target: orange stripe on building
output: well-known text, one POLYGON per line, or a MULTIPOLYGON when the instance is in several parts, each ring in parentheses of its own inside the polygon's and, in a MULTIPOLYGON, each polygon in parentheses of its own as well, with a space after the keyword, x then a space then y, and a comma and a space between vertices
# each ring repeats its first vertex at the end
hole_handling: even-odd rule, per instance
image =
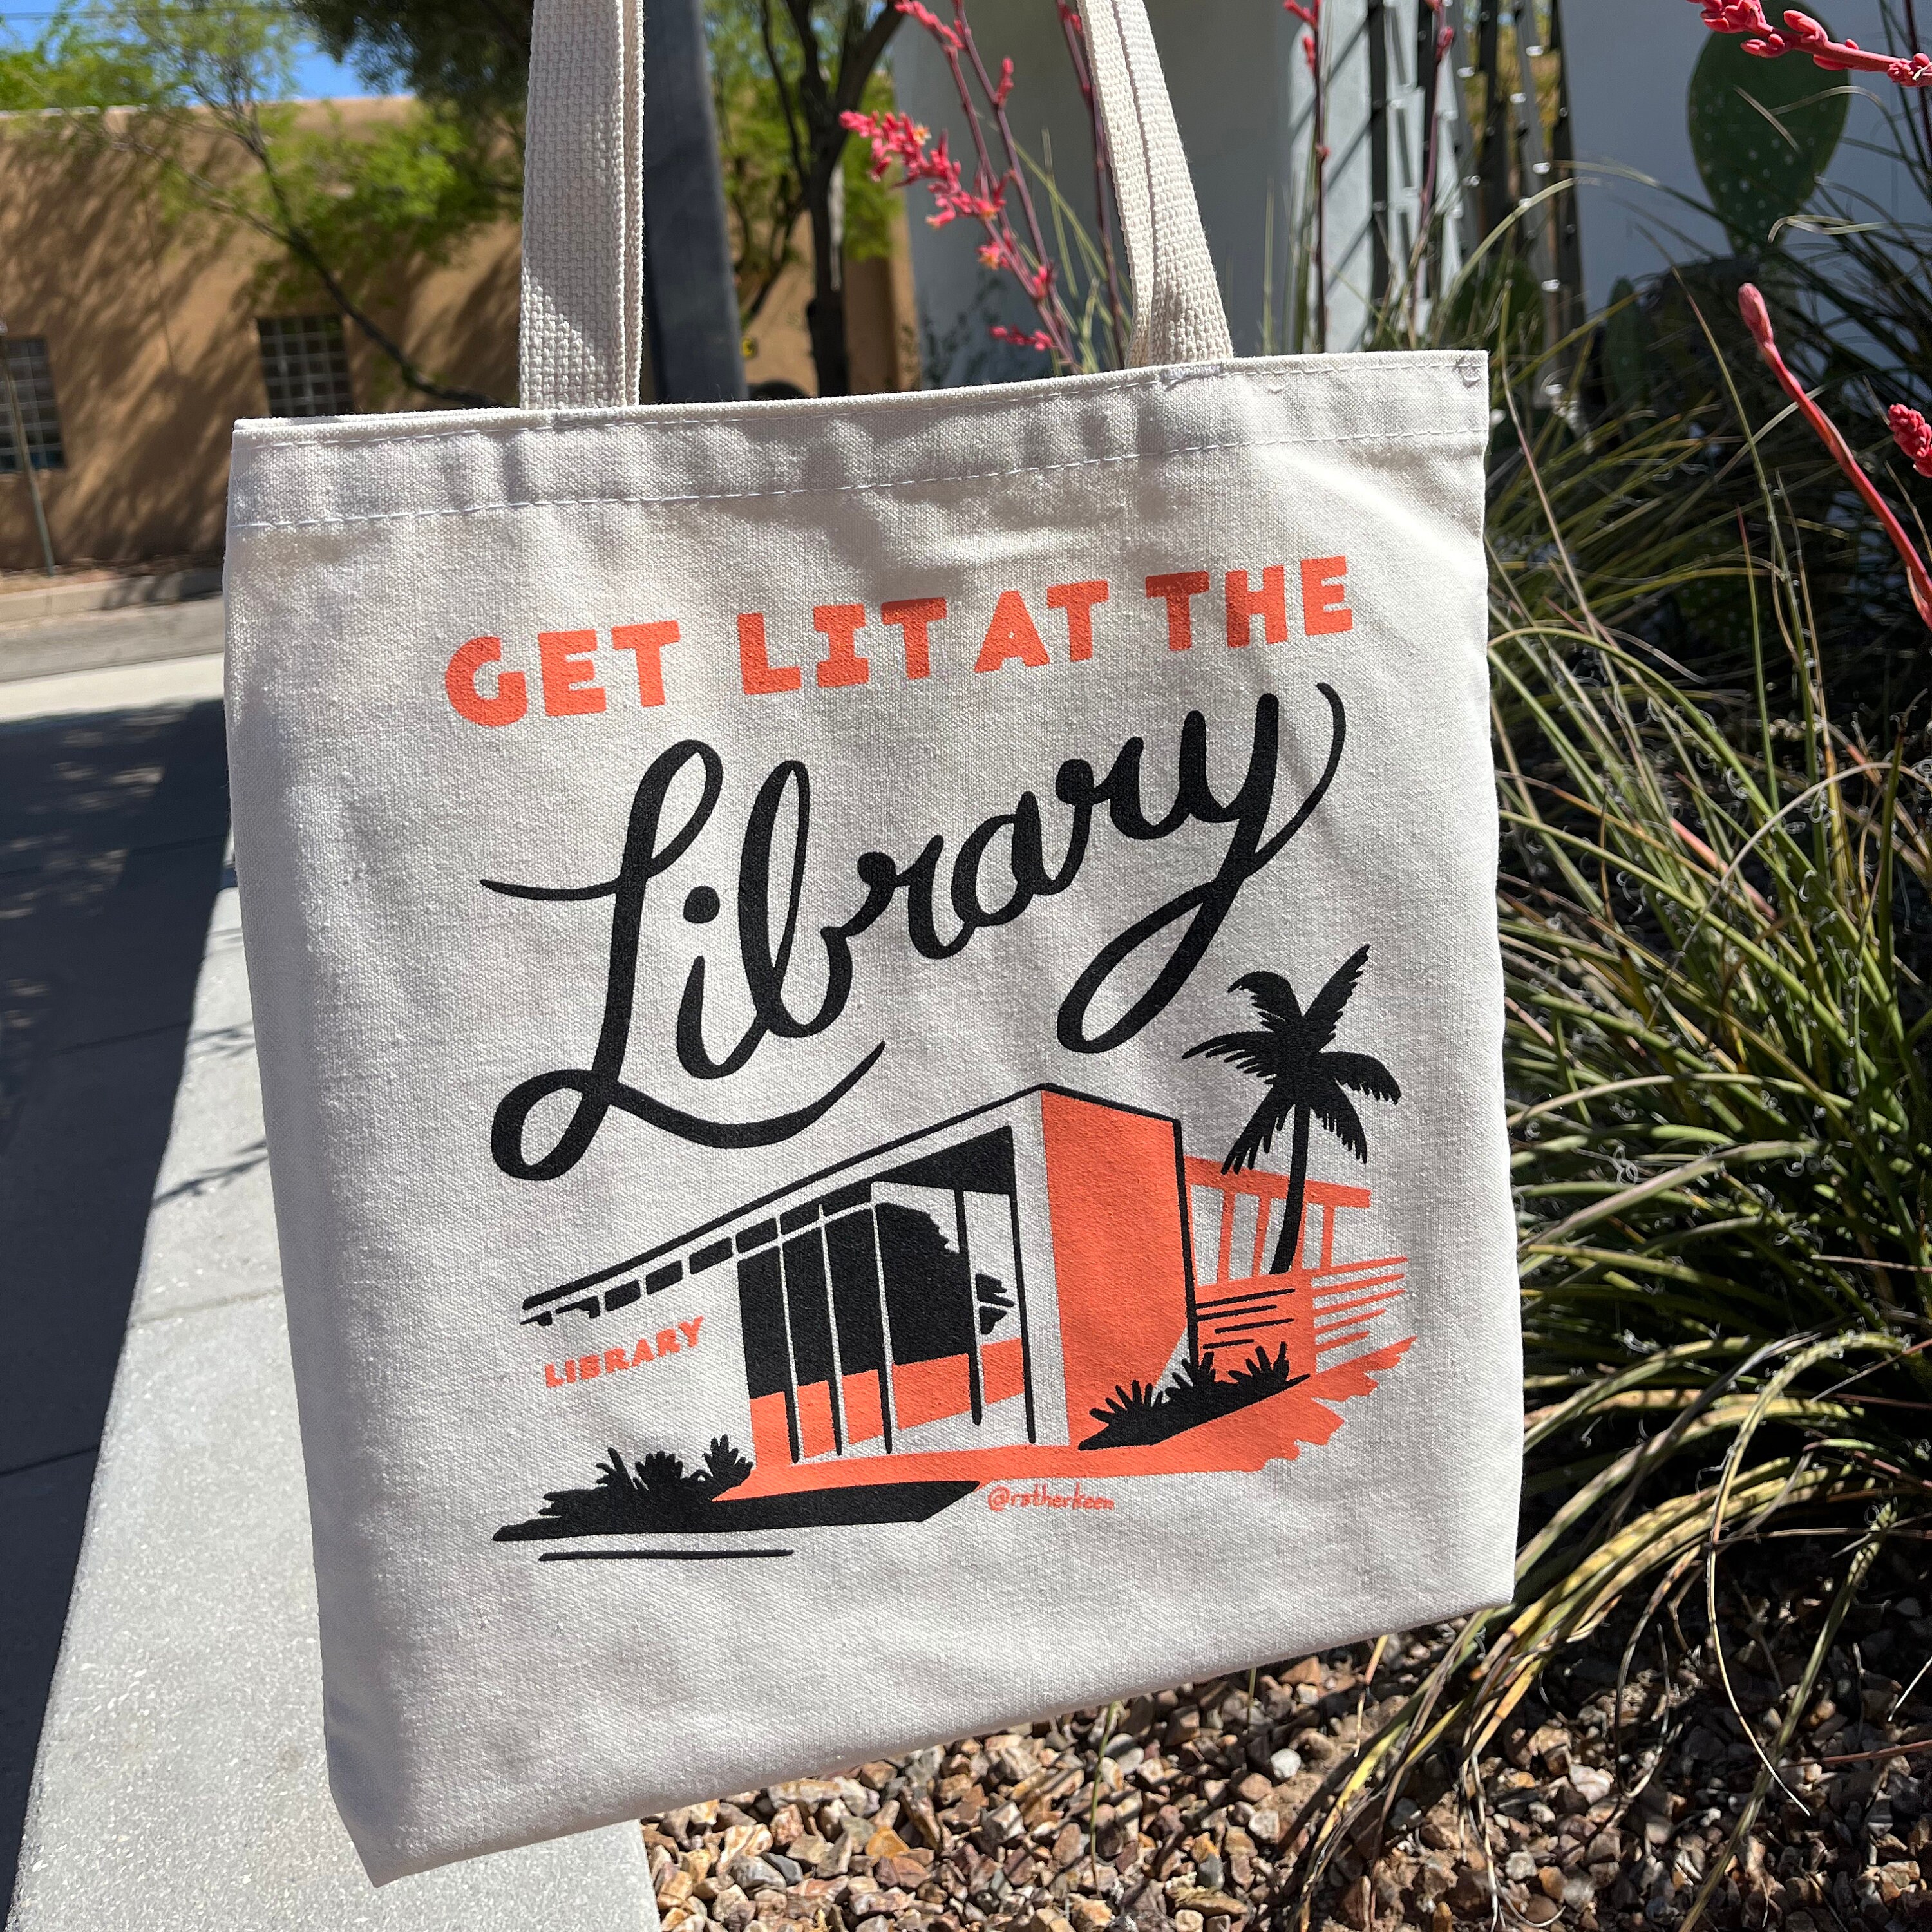
POLYGON ((833 1429, 830 1384, 822 1381, 799 1385, 796 1394, 802 1457, 807 1460, 834 1453, 836 1444, 833 1429))
POLYGON ((843 1400, 848 1447, 884 1437, 884 1427, 879 1381, 875 1372, 867 1371, 843 1377, 843 1400))
POLYGON ((968 1357, 963 1354, 924 1362, 896 1366, 892 1372, 893 1402, 898 1426, 903 1430, 970 1411, 970 1366, 968 1357))
POLYGON ((988 1406, 1023 1394, 1024 1384, 1024 1343, 1019 1337, 984 1346, 980 1358, 983 1402, 988 1406))

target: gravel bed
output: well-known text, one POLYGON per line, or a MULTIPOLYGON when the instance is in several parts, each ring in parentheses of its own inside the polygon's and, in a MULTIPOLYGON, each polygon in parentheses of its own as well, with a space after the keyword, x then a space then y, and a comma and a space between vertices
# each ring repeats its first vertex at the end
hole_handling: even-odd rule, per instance
MULTIPOLYGON (((1377 1716, 1425 1676, 1453 1633, 1446 1628, 1274 1666, 1247 1676, 1163 1691, 1118 1706, 677 1810, 644 1823, 665 1932, 742 1932, 756 1919, 781 1932, 1258 1932, 1292 1905, 1309 1802, 1377 1716)), ((1616 1704, 1621 1634, 1578 1646, 1502 1728, 1471 1790, 1443 1763, 1424 1766, 1394 1808, 1382 1840, 1372 1810, 1321 1888, 1309 1922, 1334 1932, 1400 1924, 1455 1929, 1572 1924, 1580 1932, 1670 1932, 1744 1808, 1760 1762, 1720 1685, 1708 1636, 1674 1614, 1616 1704)), ((1902 1597, 1848 1620, 1801 1728, 1804 1742, 1709 1910, 1708 1924, 1795 1932, 1921 1932, 1932 1924, 1932 1624, 1917 1599, 1902 1597)), ((1724 1657, 1743 1722, 1768 1742, 1822 1612, 1822 1595, 1726 1608, 1724 1657)))

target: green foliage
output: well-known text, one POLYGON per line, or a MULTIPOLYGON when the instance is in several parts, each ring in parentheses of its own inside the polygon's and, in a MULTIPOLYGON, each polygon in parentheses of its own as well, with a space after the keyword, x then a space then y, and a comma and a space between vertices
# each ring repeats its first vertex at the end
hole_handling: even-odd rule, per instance
MULTIPOLYGON (((746 326, 760 313, 779 275, 802 258, 795 236, 806 204, 783 93, 776 82, 764 35, 767 25, 787 90, 795 100, 800 62, 796 33, 788 10, 779 5, 767 15, 760 0, 705 0, 705 20, 723 176, 732 223, 736 278, 746 326)), ((530 0, 508 0, 483 12, 452 0, 411 0, 372 8, 365 0, 302 0, 300 10, 333 57, 352 61, 372 86, 405 88, 465 128, 488 128, 505 155, 520 152, 530 43, 530 0)), ((886 191, 870 180, 862 152, 852 149, 844 157, 845 254, 854 260, 890 254, 891 205, 886 191)), ((811 10, 821 60, 836 68, 841 40, 838 9, 821 3, 811 10)), ((869 78, 863 102, 867 112, 891 105, 890 82, 877 74, 869 78)), ((514 164, 494 185, 507 200, 517 192, 514 164)))
POLYGON ((1630 281, 1621 277, 1613 285, 1604 322, 1601 357, 1604 385, 1612 412, 1625 415, 1648 404, 1651 333, 1630 281))
POLYGON ((384 91, 404 90, 448 112, 461 125, 485 131, 488 145, 520 154, 530 40, 531 0, 494 0, 482 8, 466 0, 299 0, 299 13, 314 28, 320 45, 338 61, 352 61, 368 83, 384 91))
POLYGON ((1688 108, 1691 146, 1699 172, 1716 210, 1739 248, 1756 248, 1772 238, 1780 223, 1798 212, 1810 199, 1844 130, 1849 106, 1845 85, 1801 57, 1766 60, 1746 53, 1741 37, 1715 33, 1708 35, 1690 82, 1688 108))
MULTIPOLYGON (((783 271, 803 259, 796 234, 807 204, 799 157, 811 166, 808 134, 788 103, 796 101, 801 58, 796 34, 788 15, 763 0, 706 0, 705 17, 722 167, 732 227, 734 270, 742 322, 748 328, 760 312, 783 271)), ((890 191, 870 178, 868 153, 862 143, 848 142, 842 156, 845 258, 854 260, 888 257, 892 250, 890 191)), ((882 73, 868 76, 861 100, 863 111, 878 113, 892 106, 890 82, 882 73)), ((829 9, 814 9, 822 61, 836 65, 838 50, 829 9)))
POLYGON ((64 4, 35 39, 0 44, 0 112, 26 112, 158 104, 166 92, 163 80, 145 48, 112 32, 102 31, 93 15, 64 4))
MULTIPOLYGON (((479 152, 472 130, 446 111, 412 104, 401 119, 350 128, 332 107, 317 124, 312 116, 300 124, 286 114, 274 116, 274 175, 289 222, 302 232, 347 286, 373 292, 392 278, 400 263, 417 268, 445 265, 463 242, 502 214, 502 186, 488 154, 479 152)), ((308 278, 300 261, 286 255, 268 272, 270 286, 291 295, 308 278)), ((255 187, 259 213, 268 214, 266 182, 255 187)))
MULTIPOLYGON (((1932 1388, 1932 1094, 1926 1077, 1928 956, 1911 935, 1932 882, 1925 780, 1834 729, 1823 712, 1802 582, 1785 549, 1738 562, 1756 598, 1766 657, 1781 654, 1802 695, 1796 720, 1777 715, 1768 667, 1751 705, 1728 706, 1554 604, 1531 622, 1500 622, 1493 647, 1506 849, 1501 910, 1510 1013, 1506 1036, 1529 1386, 1528 1512, 1514 1604, 1470 1621, 1428 1688, 1392 1709, 1361 1756, 1335 1779, 1306 1883, 1311 1888, 1342 1841, 1342 1821, 1375 1785, 1388 1798, 1436 1750, 1472 1766, 1558 1651, 1619 1613, 1630 1653, 1672 1597, 1699 1588, 1715 1616, 1721 1568, 1754 1546, 1836 1565, 1838 1604, 1810 1660, 1814 1676, 1874 1556, 1932 1499, 1932 1449, 1922 1423, 1932 1388)), ((1806 1696, 1795 1694, 1762 1737, 1761 1767, 1684 1924, 1706 1907, 1788 1760, 1806 1696)))
MULTIPOLYGON (((1749 1735, 1763 1755, 1684 1928, 1706 1908, 1798 1747, 1795 1729, 1844 1616, 1890 1538, 1915 1536, 1932 1501, 1932 760, 1911 761, 1916 680, 1880 689, 1860 652, 1888 602, 1892 568, 1863 512, 1761 370, 1736 317, 1736 263, 1701 263, 1622 298, 1599 340, 1559 345, 1550 361, 1498 356, 1490 513, 1492 680, 1504 850, 1498 903, 1508 1002, 1504 1045, 1527 1365, 1526 1501, 1514 1602, 1466 1624, 1423 1689, 1388 1704, 1359 1752, 1328 1775, 1294 1890, 1305 1916, 1336 1858, 1411 1786, 1450 1772, 1474 1792, 1501 1730, 1564 1651, 1612 1619, 1628 1657, 1694 1589, 1707 1604, 1721 1672, 1720 1576, 1750 1553, 1827 1574, 1833 1605, 1800 1682, 1749 1735), (1570 371, 1559 406, 1532 412, 1553 364, 1570 371)), ((1844 238, 1808 269, 1777 262, 1772 287, 1801 286, 1865 304, 1881 346, 1916 339, 1926 260, 1918 236, 1893 229, 1870 244, 1894 266, 1893 286, 1844 238)), ((1898 394, 1901 378, 1854 361, 1786 297, 1778 316, 1862 442, 1857 393, 1898 394)), ((1508 301, 1487 312, 1492 343, 1511 340, 1508 301)))
POLYGON ((724 186, 733 228, 734 263, 742 322, 746 328, 758 316, 780 275, 800 257, 793 238, 804 206, 788 124, 778 90, 772 83, 760 38, 758 0, 706 0, 706 25, 724 186))
MULTIPOLYGON (((810 1, 796 8, 773 0, 705 0, 705 18, 721 161, 732 228, 734 271, 742 322, 747 328, 760 312, 783 272, 803 258, 796 237, 825 141, 836 139, 843 210, 843 256, 849 260, 886 258, 892 253, 892 208, 890 190, 870 178, 868 151, 836 128, 815 128, 798 17, 808 16, 819 72, 840 77, 864 8, 810 1)), ((879 113, 893 105, 890 80, 880 72, 865 74, 856 98, 862 111, 879 113)))
POLYGON ((1909 1343, 1932 1316, 1932 1094, 1924 1074, 1926 956, 1900 942, 1900 916, 1932 884, 1922 779, 1832 728, 1810 659, 1801 584, 1778 560, 1738 560, 1766 629, 1790 652, 1803 700, 1791 721, 1760 705, 1737 711, 1679 683, 1633 652, 1550 620, 1503 635, 1493 655, 1507 739, 1503 806, 1510 852, 1502 928, 1516 1012, 1508 1041, 1528 1329, 1547 1385, 1582 1380, 1603 1360, 1694 1342, 1737 1353, 1815 1330, 1880 1348, 1909 1343))
POLYGON ((14 50, 0 71, 9 98, 53 112, 23 136, 67 142, 79 159, 110 152, 134 163, 164 220, 176 228, 250 232, 272 245, 256 292, 279 302, 325 302, 344 313, 386 357, 397 381, 430 398, 471 403, 493 400, 442 385, 421 370, 373 314, 403 277, 447 261, 458 245, 501 214, 514 175, 500 166, 502 144, 449 110, 411 104, 400 119, 350 128, 333 109, 322 122, 279 104, 290 91, 298 34, 293 16, 282 8, 210 8, 193 0, 119 0, 108 7, 62 11, 36 43, 14 50), (92 110, 110 105, 128 110, 110 116, 92 110))

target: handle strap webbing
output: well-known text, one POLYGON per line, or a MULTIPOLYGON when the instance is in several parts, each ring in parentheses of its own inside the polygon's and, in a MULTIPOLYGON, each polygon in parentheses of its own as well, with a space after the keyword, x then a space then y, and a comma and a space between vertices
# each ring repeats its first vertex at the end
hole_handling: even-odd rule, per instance
MULTIPOLYGON (((526 125, 520 349, 521 400, 525 408, 628 404, 638 399, 644 338, 642 311, 642 137, 644 38, 641 0, 536 0, 526 125)), ((1143 0, 1088 0, 1084 15, 1094 76, 1112 161, 1136 298, 1130 361, 1136 364, 1213 362, 1233 353, 1217 283, 1143 0)))

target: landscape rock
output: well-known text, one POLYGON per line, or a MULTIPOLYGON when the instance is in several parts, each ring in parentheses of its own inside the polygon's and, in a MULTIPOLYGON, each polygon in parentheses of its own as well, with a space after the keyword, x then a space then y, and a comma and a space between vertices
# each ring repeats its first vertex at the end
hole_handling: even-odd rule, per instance
MULTIPOLYGON (((1388 1646, 1369 1678, 1370 1646, 1258 1672, 1251 1702, 1245 1674, 1067 1716, 845 1774, 797 1780, 644 1822, 665 1932, 1274 1932, 1306 1905, 1316 1932, 1486 1932, 1560 1924, 1562 1932, 1676 1932, 1758 1772, 1756 1759, 1696 1644, 1664 1671, 1636 1658, 1619 1698, 1625 1629, 1607 1624, 1603 1634, 1569 1647, 1480 1762, 1413 1772, 1384 1817, 1374 1792, 1312 1901, 1294 1891, 1308 1850, 1294 1825, 1369 1722, 1424 1682, 1454 1636, 1447 1628, 1388 1646)), ((1921 1742, 1932 1720, 1932 1683, 1910 1686, 1931 1636, 1892 1616, 1890 1640, 1871 1615, 1835 1648, 1808 1718, 1831 1706, 1784 1775, 1802 1804, 1774 1791, 1712 1901, 1709 1932, 1931 1932, 1932 1825, 1921 1742)), ((1776 1689, 1748 1634, 1729 1647, 1734 1688, 1763 1742, 1776 1689)), ((1826 1602, 1816 1597, 1808 1628, 1772 1634, 1784 1684, 1796 1682, 1826 1602)))

